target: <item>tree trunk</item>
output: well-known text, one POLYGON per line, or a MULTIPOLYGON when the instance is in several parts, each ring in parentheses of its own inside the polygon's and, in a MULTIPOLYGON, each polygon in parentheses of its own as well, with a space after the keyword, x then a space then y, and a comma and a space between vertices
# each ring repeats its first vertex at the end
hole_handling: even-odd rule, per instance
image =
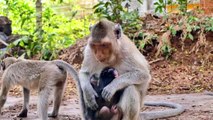
POLYGON ((38 36, 37 36, 39 40, 42 40, 42 5, 41 0, 36 0, 36 31, 38 32, 38 36))

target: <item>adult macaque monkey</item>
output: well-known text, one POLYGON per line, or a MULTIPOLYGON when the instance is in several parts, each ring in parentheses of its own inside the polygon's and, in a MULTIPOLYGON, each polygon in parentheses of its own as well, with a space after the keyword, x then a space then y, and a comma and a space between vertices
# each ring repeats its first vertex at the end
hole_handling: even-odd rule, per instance
MULTIPOLYGON (((11 57, 7 57, 9 58, 5 58, 2 62, 1 65, 4 71, 3 74, 2 78, 2 82, 0 96, 0 111, 6 101, 8 91, 9 91, 10 87, 16 84, 23 86, 24 100, 24 104, 22 110, 18 116, 21 117, 27 117, 27 113, 29 105, 29 100, 30 90, 33 89, 38 89, 38 113, 41 120, 47 120, 48 116, 51 117, 56 117, 58 114, 65 83, 66 82, 67 72, 70 73, 77 82, 77 85, 80 85, 79 80, 78 74, 77 73, 73 67, 67 63, 61 60, 45 61, 32 60, 18 59, 11 57), (48 104, 48 100, 50 93, 53 89, 54 91, 53 106, 53 110, 51 114, 47 115, 48 104)), ((79 93, 83 93, 82 92, 79 88, 79 93)), ((80 88, 80 86, 77 87, 80 88)), ((79 99, 82 100, 82 98, 79 99)))
MULTIPOLYGON (((147 113, 141 114, 140 110, 143 105, 144 98, 151 78, 149 67, 148 63, 144 56, 140 53, 134 44, 127 36, 122 33, 121 25, 113 23, 107 20, 102 20, 94 25, 91 29, 91 34, 88 39, 88 43, 86 46, 84 53, 84 58, 82 66, 79 73, 79 76, 84 98, 85 106, 95 110, 98 108, 98 104, 97 104, 95 99, 98 95, 90 83, 90 76, 94 74, 100 74, 102 69, 109 66, 114 68, 119 72, 119 76, 115 78, 112 82, 105 87, 104 88, 101 95, 106 101, 110 101, 115 93, 120 90, 125 89, 117 105, 122 110, 123 114, 122 120, 137 120, 141 118, 146 118, 151 119, 156 118, 155 115, 159 118, 171 116, 171 114, 167 114, 165 115, 160 112, 155 114, 151 113, 147 113)), ((84 112, 87 113, 86 109, 84 112)))
POLYGON ((79 74, 81 86, 82 86, 83 94, 86 106, 92 109, 97 109, 98 107, 95 98, 97 94, 92 87, 89 82, 89 77, 94 74, 100 74, 103 68, 110 66, 116 69, 120 75, 108 85, 104 88, 102 92, 102 96, 105 100, 110 101, 113 95, 119 90, 124 89, 123 95, 121 97, 118 106, 122 109, 123 113, 123 120, 138 120, 140 115, 140 110, 143 104, 143 100, 147 90, 151 77, 148 63, 145 58, 138 50, 134 44, 129 40, 129 38, 122 33, 121 27, 119 24, 115 24, 109 21, 105 20, 101 20, 101 21, 91 28, 91 34, 88 39, 88 43, 85 49, 83 64, 79 74))

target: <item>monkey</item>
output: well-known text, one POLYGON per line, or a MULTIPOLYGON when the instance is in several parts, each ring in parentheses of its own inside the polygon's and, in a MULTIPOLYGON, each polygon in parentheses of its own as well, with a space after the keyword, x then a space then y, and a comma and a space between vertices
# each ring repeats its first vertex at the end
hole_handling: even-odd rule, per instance
POLYGON ((110 101, 115 93, 120 90, 124 89, 123 93, 117 105, 120 107, 123 112, 123 119, 135 120, 139 119, 140 109, 149 83, 151 79, 148 63, 145 58, 137 49, 133 43, 122 33, 120 25, 106 20, 102 20, 98 23, 92 27, 90 36, 88 39, 88 43, 85 49, 84 58, 82 66, 79 73, 80 82, 82 87, 83 92, 83 96, 87 107, 95 110, 99 107, 95 99, 98 95, 96 92, 88 82, 89 75, 96 73, 100 74, 101 69, 107 66, 110 66, 116 69, 120 75, 116 78, 103 89, 101 95, 106 101, 110 101))
POLYGON ((123 90, 116 92, 116 93, 113 97, 113 98, 110 102, 106 101, 102 98, 101 93, 104 87, 108 85, 112 80, 118 76, 118 72, 113 68, 109 67, 107 67, 102 70, 99 79, 95 74, 91 76, 90 81, 94 89, 97 93, 99 96, 100 97, 96 97, 96 101, 99 106, 98 110, 90 110, 92 109, 88 108, 87 120, 107 120, 111 119, 120 120, 122 116, 122 112, 120 108, 117 106, 116 105, 118 102, 121 95, 123 91, 123 90))
MULTIPOLYGON (((119 100, 117 105, 123 113, 122 120, 137 120, 143 118, 153 119, 167 117, 177 115, 183 112, 184 108, 178 104, 163 103, 159 102, 154 102, 153 105, 158 104, 164 106, 173 107, 176 109, 170 111, 154 112, 145 112, 147 113, 140 112, 141 107, 143 107, 144 103, 144 98, 146 94, 149 84, 151 80, 150 68, 148 63, 144 56, 142 55, 131 40, 122 32, 121 25, 112 22, 106 19, 102 19, 97 23, 94 26, 90 27, 91 31, 90 35, 89 35, 87 44, 84 50, 84 57, 81 68, 79 72, 79 77, 82 90, 84 104, 85 108, 84 112, 86 113, 87 107, 93 110, 97 110, 99 106, 96 101, 96 97, 100 96, 94 89, 90 83, 89 79, 91 75, 95 74, 99 75, 102 69, 108 66, 115 68, 119 74, 115 79, 102 89, 101 95, 106 101, 110 101, 112 99, 116 92, 123 89, 123 92, 119 100)), ((144 104, 152 105, 153 104, 148 102, 144 104)), ((83 119, 86 119, 86 116, 83 116, 83 119)))
POLYGON ((6 34, 8 36, 12 34, 12 26, 11 28, 12 21, 6 17, 4 16, 0 16, 0 32, 2 32, 6 34))
MULTIPOLYGON (((8 91, 9 91, 10 87, 17 84, 22 86, 23 88, 24 99, 24 103, 21 111, 18 116, 19 117, 27 117, 28 107, 29 109, 29 104, 30 90, 35 89, 39 90, 38 91, 38 103, 37 105, 39 117, 42 120, 47 120, 48 117, 57 117, 63 93, 64 88, 66 81, 67 73, 71 74, 76 81, 80 86, 78 74, 74 68, 69 64, 64 61, 60 60, 47 61, 31 60, 21 59, 17 59, 13 57, 8 57, 4 59, 3 60, 1 64, 1 65, 4 71, 2 77, 2 82, 0 96, 0 113, 2 108, 6 101, 8 91), (48 101, 49 95, 52 90, 54 90, 53 95, 54 93, 53 104, 53 109, 51 113, 47 115, 48 101)), ((80 88, 81 88, 79 85, 78 90, 79 88, 79 93, 82 93, 80 88)), ((80 101, 81 99, 81 94, 80 96, 80 101)))

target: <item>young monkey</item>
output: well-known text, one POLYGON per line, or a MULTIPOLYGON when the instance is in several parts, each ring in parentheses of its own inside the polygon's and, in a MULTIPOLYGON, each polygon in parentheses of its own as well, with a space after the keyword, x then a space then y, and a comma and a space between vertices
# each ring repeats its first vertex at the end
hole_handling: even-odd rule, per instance
MULTIPOLYGON (((38 89, 38 106, 37 104, 39 117, 42 120, 47 120, 48 116, 51 117, 57 117, 62 97, 65 83, 66 83, 67 72, 70 73, 77 82, 78 86, 79 84, 79 80, 78 75, 74 68, 69 64, 61 60, 46 61, 32 60, 17 59, 13 57, 9 57, 4 59, 1 65, 3 69, 2 82, 0 96, 0 113, 2 108, 6 101, 8 91, 9 91, 10 87, 17 84, 23 86, 24 102, 24 104, 22 110, 18 116, 19 117, 27 117, 27 114, 29 106, 29 102, 30 90, 33 89, 38 89), (48 100, 50 93, 53 89, 54 91, 54 95, 53 101, 54 101, 52 113, 48 115, 47 113, 48 105, 48 100)), ((78 93, 82 93, 81 91, 78 93)), ((80 86, 77 87, 80 88, 80 86)))
POLYGON ((117 70, 111 67, 105 67, 101 72, 100 76, 98 78, 96 74, 93 74, 90 79, 91 83, 92 86, 97 93, 98 95, 98 97, 96 97, 96 101, 99 106, 97 110, 92 110, 89 108, 88 107, 87 119, 90 120, 120 120, 122 117, 122 111, 116 104, 119 102, 121 94, 122 94, 123 90, 118 91, 113 97, 111 101, 106 101, 102 98, 101 94, 103 90, 103 88, 107 86, 110 83, 117 77, 118 77, 118 73, 117 70))

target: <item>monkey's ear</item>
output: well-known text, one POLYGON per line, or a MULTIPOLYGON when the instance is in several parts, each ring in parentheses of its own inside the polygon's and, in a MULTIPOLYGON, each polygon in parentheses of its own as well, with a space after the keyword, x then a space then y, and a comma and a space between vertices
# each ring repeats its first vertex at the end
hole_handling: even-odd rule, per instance
POLYGON ((116 24, 115 27, 114 33, 115 33, 117 39, 119 39, 120 38, 122 33, 122 29, 120 24, 116 24))
POLYGON ((19 59, 25 59, 25 53, 23 54, 22 55, 17 58, 19 59))

